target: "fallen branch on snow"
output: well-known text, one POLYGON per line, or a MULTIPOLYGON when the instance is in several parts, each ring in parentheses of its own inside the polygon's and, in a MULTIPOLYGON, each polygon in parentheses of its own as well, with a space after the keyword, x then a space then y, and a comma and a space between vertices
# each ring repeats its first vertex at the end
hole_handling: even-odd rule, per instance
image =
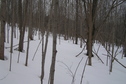
POLYGON ((2 78, 0 78, 0 80, 6 79, 5 78, 8 76, 9 72, 7 75, 2 78))

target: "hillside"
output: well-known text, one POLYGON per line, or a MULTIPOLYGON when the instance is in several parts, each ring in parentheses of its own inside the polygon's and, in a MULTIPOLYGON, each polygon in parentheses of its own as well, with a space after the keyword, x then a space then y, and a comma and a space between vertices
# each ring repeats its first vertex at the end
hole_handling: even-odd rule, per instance
MULTIPOLYGON (((9 58, 10 54, 9 55, 10 48, 5 48, 5 57, 8 58, 4 61, 0 60, 0 84, 40 84, 41 64, 41 48, 42 46, 40 45, 35 57, 33 61, 32 60, 33 56, 38 45, 40 41, 36 35, 34 38, 35 40, 34 41, 30 41, 30 49, 29 54, 28 67, 24 66, 25 62, 26 54, 25 50, 26 52, 27 43, 24 43, 24 52, 22 53, 20 53, 20 59, 19 63, 17 63, 18 55, 18 51, 14 50, 13 52, 12 63, 12 70, 10 73, 9 69, 10 57, 9 58)), ((59 44, 59 39, 57 39, 57 53, 56 64, 54 84, 71 84, 73 76, 73 74, 75 74, 76 69, 81 59, 82 59, 75 76, 74 84, 80 84, 82 72, 83 72, 83 68, 85 64, 87 57, 84 53, 86 53, 86 51, 85 51, 77 57, 75 57, 82 49, 77 45, 73 44, 71 40, 66 41, 61 37, 60 41, 62 41, 59 44)), ((106 66, 106 56, 102 55, 105 54, 107 54, 106 53, 105 49, 101 46, 99 51, 98 54, 100 57, 104 62, 104 64, 102 64, 100 60, 95 56, 92 59, 92 66, 90 66, 86 65, 86 68, 84 73, 83 82, 82 84, 125 84, 126 82, 126 69, 124 68, 115 61, 113 64, 113 72, 111 73, 109 73, 109 66, 106 66)), ((45 67, 45 71, 44 84, 48 84, 48 82, 50 67, 52 52, 52 37, 50 34, 49 39, 45 67)), ((126 58, 121 59, 122 54, 120 53, 117 57, 119 61, 125 65, 126 65, 126 58)), ((18 44, 18 39, 14 39, 14 45, 18 44)), ((95 44, 94 47, 96 51, 99 45, 99 44, 95 44)), ((5 46, 8 47, 11 45, 5 42, 5 46)), ((26 41, 27 35, 27 34, 26 34, 25 39, 26 41)), ((15 46, 14 49, 18 47, 19 46, 15 46)))

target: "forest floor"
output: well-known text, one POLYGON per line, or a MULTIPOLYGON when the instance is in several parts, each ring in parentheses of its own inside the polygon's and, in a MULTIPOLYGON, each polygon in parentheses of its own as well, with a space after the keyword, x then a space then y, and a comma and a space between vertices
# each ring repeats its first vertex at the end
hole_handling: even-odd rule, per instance
MULTIPOLYGON (((27 46, 27 42, 24 43, 24 52, 22 53, 20 53, 20 58, 19 63, 17 63, 18 55, 19 52, 15 50, 13 51, 12 62, 12 67, 11 71, 9 71, 10 59, 10 48, 5 48, 5 54, 6 60, 2 61, 1 59, 0 62, 0 84, 41 84, 40 80, 41 70, 42 50, 42 46, 40 45, 35 57, 33 61, 32 59, 36 49, 40 41, 37 36, 34 37, 35 40, 34 41, 30 41, 30 45, 29 56, 28 64, 27 68, 25 65, 26 53, 27 46)), ((81 79, 83 70, 87 57, 85 54, 86 53, 86 49, 82 54, 80 54, 77 58, 76 55, 81 52, 82 48, 80 48, 79 44, 77 45, 73 44, 73 41, 69 40, 64 40, 62 36, 61 39, 57 39, 57 55, 56 60, 55 75, 54 84, 71 84, 72 82, 73 76, 74 78, 73 84, 80 84, 81 79), (77 67, 80 61, 82 61, 81 62, 78 68, 78 70, 77 67)), ((83 80, 82 84, 126 84, 126 69, 119 64, 115 61, 114 60, 113 66, 113 70, 110 74, 109 71, 109 66, 106 66, 106 58, 108 58, 104 55, 102 55, 107 53, 103 47, 104 46, 100 46, 100 48, 98 54, 103 61, 104 63, 103 65, 100 60, 95 55, 92 59, 92 66, 86 65, 86 68, 83 76, 83 80)), ((49 39, 49 40, 47 52, 45 64, 45 71, 44 84, 48 84, 49 74, 51 61, 52 53, 52 37, 50 34, 49 39)), ((122 55, 122 53, 119 53, 117 57, 117 58, 120 62, 126 66, 126 58, 121 59, 122 55)), ((97 50, 100 44, 94 44, 94 45, 93 49, 97 50)), ((14 38, 14 45, 18 44, 18 39, 16 38, 14 38)), ((10 47, 10 44, 6 43, 5 42, 5 47, 10 47)), ((27 39, 27 32, 25 35, 25 42, 27 39)), ((15 46, 13 49, 17 48, 19 46, 15 46)), ((121 47, 118 52, 122 49, 121 47)), ((115 49, 116 51, 116 46, 115 49)))

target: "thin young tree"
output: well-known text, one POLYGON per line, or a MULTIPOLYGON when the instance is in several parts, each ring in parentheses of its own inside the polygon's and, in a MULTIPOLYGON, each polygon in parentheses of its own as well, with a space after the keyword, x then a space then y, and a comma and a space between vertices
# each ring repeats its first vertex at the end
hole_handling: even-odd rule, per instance
POLYGON ((78 22, 78 17, 79 5, 79 0, 76 0, 76 25, 75 29, 76 33, 75 34, 75 44, 78 44, 78 25, 79 27, 78 22))
MULTIPOLYGON (((39 1, 39 10, 41 11, 42 8, 43 10, 42 18, 40 20, 42 19, 43 24, 42 25, 42 32, 41 30, 42 34, 42 61, 41 74, 41 84, 43 84, 43 79, 45 74, 45 70, 44 72, 45 68, 45 61, 47 48, 48 42, 48 37, 49 33, 47 26, 44 24, 49 24, 44 21, 46 21, 45 18, 46 17, 45 14, 45 0, 43 2, 40 0, 39 1), (44 36, 45 32, 44 34, 45 31, 46 30, 47 34, 46 32, 46 39, 44 43, 44 36), (47 30, 45 29, 46 28, 47 28, 47 30)), ((40 11, 40 16, 38 17, 41 17, 41 13, 40 11)), ((39 23, 40 27, 41 27, 41 26, 39 23)))
MULTIPOLYGON (((30 7, 29 7, 30 9, 29 9, 30 11, 30 12, 29 16, 30 14, 29 22, 28 33, 27 42, 28 40, 27 44, 27 48, 26 57, 25 66, 28 66, 28 60, 29 50, 30 40, 29 39, 31 26, 32 19, 31 15, 32 17, 32 11, 31 13, 32 10, 30 10, 31 9, 32 9, 32 1, 30 0, 29 0, 30 2, 29 3, 30 3, 30 7)), ((28 8, 29 5, 28 3, 28 0, 24 0, 26 1, 25 10, 25 16, 27 17, 27 13, 26 12, 28 8)), ((27 18, 25 19, 27 20, 27 18)))
POLYGON ((7 31, 6 36, 6 40, 8 44, 9 42, 9 36, 10 24, 10 13, 11 9, 10 11, 11 6, 10 8, 11 2, 11 0, 7 0, 7 4, 6 2, 7 5, 6 10, 7 10, 6 14, 7 12, 7 17, 6 22, 7 20, 7 24, 6 33, 7 31))
MULTIPOLYGON (((58 10, 57 12, 58 8, 59 4, 58 6, 59 3, 58 0, 53 0, 52 3, 54 9, 53 20, 54 23, 52 32, 53 34, 53 44, 52 48, 53 46, 52 53, 52 60, 50 70, 49 82, 50 84, 54 84, 54 80, 55 66, 56 61, 57 47, 56 49, 57 41, 57 25, 58 21, 57 14, 58 10)), ((51 8, 51 10, 52 10, 52 9, 51 8)))
POLYGON ((12 23, 11 28, 11 40, 10 53, 10 66, 9 71, 11 71, 12 59, 13 47, 13 36, 14 28, 15 22, 14 24, 15 20, 15 17, 14 19, 15 13, 14 11, 15 7, 15 0, 12 0, 11 3, 11 9, 12 13, 11 16, 12 14, 11 25, 12 23))

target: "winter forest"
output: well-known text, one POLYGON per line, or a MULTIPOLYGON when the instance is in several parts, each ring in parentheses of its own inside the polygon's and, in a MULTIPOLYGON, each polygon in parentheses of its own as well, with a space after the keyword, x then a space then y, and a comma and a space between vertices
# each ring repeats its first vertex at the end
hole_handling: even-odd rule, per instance
POLYGON ((126 79, 126 0, 0 0, 0 84, 125 84, 126 82, 125 77, 126 79))

